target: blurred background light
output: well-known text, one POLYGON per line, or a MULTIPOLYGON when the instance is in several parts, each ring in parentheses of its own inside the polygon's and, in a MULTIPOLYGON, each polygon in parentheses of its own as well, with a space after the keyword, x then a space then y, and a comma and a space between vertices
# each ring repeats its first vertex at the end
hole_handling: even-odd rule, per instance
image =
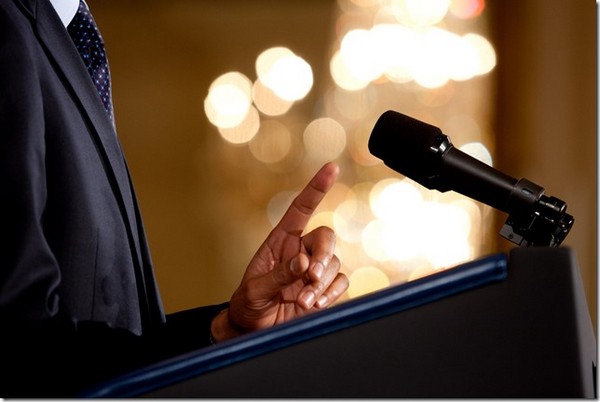
POLYGON ((495 52, 491 44, 482 36, 470 32, 462 36, 435 26, 416 29, 397 24, 378 24, 369 29, 354 29, 346 33, 341 40, 340 49, 335 52, 330 62, 330 71, 333 79, 339 87, 349 91, 356 91, 364 88, 371 82, 378 81, 383 75, 392 82, 405 83, 413 80, 425 88, 438 88, 444 86, 449 80, 464 81, 490 72, 496 64, 495 52))
POLYGON ((377 267, 367 266, 368 267, 363 267, 356 270, 350 275, 350 286, 348 290, 349 298, 358 297, 384 288, 388 286, 390 282, 386 274, 377 267))
POLYGON ((311 67, 304 59, 296 55, 290 50, 286 48, 279 47, 267 49, 259 55, 256 62, 256 68, 259 79, 264 86, 272 90, 277 96, 285 101, 295 101, 300 100, 305 97, 312 87, 313 83, 313 76, 311 67))
POLYGON ((358 73, 344 61, 341 51, 337 51, 331 59, 330 66, 331 75, 338 86, 349 91, 353 91, 365 88, 369 83, 369 79, 365 79, 364 77, 360 77, 360 70, 358 73))
POLYGON ((289 152, 292 144, 291 135, 288 128, 283 124, 275 120, 266 120, 262 122, 259 132, 249 144, 249 148, 253 156, 258 160, 264 163, 274 163, 283 159, 289 152))
POLYGON ((449 11, 455 16, 462 19, 468 19, 478 17, 482 12, 485 7, 485 0, 451 0, 449 7, 449 11))
POLYGON ((346 33, 341 41, 340 52, 341 60, 345 68, 351 76, 355 77, 362 82, 368 82, 377 79, 383 72, 383 64, 381 58, 381 53, 378 48, 378 44, 375 39, 370 30, 360 29, 355 29, 346 33))
POLYGON ((231 128, 240 124, 246 117, 250 109, 252 101, 252 83, 244 74, 237 72, 231 72, 219 76, 211 85, 204 103, 205 112, 210 122, 219 128, 231 128))
POLYGON ((272 90, 264 85, 261 80, 256 80, 253 86, 253 101, 260 112, 268 116, 278 116, 287 113, 294 103, 293 101, 285 100, 280 97, 272 90))
POLYGON ((464 38, 476 53, 477 59, 473 62, 475 75, 481 75, 489 73, 496 65, 496 54, 494 49, 490 42, 484 37, 480 35, 472 33, 467 33, 464 38))
POLYGON ((471 143, 465 144, 459 147, 461 151, 485 163, 490 166, 493 166, 492 161, 492 157, 490 153, 487 149, 483 144, 476 142, 478 143, 471 143))
POLYGON ((229 114, 229 121, 224 115, 220 115, 227 124, 218 127, 218 131, 227 142, 234 144, 241 144, 249 142, 258 132, 260 125, 259 115, 258 112, 254 106, 250 106, 242 120, 238 122, 238 117, 242 115, 237 115, 235 119, 229 114), (236 124, 232 125, 234 121, 236 124))
POLYGON ((262 78, 263 82, 267 78, 274 66, 279 60, 289 57, 293 57, 294 53, 286 47, 279 46, 269 48, 261 52, 256 59, 255 64, 256 73, 259 78, 263 77, 262 78))
POLYGON ((392 0, 391 3, 392 12, 399 22, 406 26, 422 27, 434 25, 442 21, 446 14, 450 4, 450 0, 392 0))
POLYGON ((346 145, 346 134, 344 128, 338 122, 331 118, 319 118, 309 123, 304 132, 304 141, 305 147, 309 155, 323 162, 333 160, 339 157, 346 145))

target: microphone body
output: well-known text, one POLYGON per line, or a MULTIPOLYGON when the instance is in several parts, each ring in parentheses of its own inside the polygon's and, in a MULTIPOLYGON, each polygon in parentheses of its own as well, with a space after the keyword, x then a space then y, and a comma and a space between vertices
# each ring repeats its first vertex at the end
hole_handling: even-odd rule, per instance
POLYGON ((443 134, 439 128, 394 111, 386 111, 377 121, 372 131, 369 141, 369 151, 375 156, 381 159, 390 168, 414 180, 427 188, 444 192, 452 190, 510 214, 509 218, 500 233, 504 237, 520 245, 542 245, 555 246, 561 243, 568 233, 573 223, 573 217, 565 213, 567 204, 553 197, 545 197, 543 188, 525 179, 518 180, 501 172, 454 147, 449 137, 443 134))

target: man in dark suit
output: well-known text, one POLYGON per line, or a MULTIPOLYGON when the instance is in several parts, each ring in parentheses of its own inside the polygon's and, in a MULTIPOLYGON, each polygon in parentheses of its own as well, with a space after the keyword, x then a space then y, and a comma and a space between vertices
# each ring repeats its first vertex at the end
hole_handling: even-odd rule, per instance
POLYGON ((274 325, 330 305, 347 289, 348 282, 334 253, 335 236, 329 228, 320 228, 301 236, 309 218, 337 177, 338 167, 327 163, 294 201, 276 228, 272 231, 249 264, 239 287, 228 303, 194 309, 165 316, 154 275, 136 197, 115 130, 111 108, 102 102, 105 94, 96 87, 66 27, 69 23, 49 0, 1 0, 0 5, 0 360, 0 396, 70 396, 100 381, 134 368, 251 331, 274 325))

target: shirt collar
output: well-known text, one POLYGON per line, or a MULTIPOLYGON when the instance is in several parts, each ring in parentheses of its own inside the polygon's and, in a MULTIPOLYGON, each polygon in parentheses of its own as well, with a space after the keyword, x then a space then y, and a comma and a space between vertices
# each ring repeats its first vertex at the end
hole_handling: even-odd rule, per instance
POLYGON ((54 8, 61 20, 64 26, 67 27, 74 17, 78 9, 79 5, 79 0, 50 0, 50 2, 54 8))

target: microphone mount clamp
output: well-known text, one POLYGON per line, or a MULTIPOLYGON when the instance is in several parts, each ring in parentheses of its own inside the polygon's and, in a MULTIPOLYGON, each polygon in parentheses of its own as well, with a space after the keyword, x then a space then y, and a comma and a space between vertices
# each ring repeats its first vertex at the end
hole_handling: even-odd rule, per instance
POLYGON ((574 222, 574 218, 566 212, 567 206, 565 202, 554 197, 544 195, 544 189, 537 185, 525 179, 521 179, 516 184, 508 202, 508 210, 512 211, 500 231, 501 236, 518 245, 527 247, 538 246, 555 247, 559 246, 568 234, 574 222))

